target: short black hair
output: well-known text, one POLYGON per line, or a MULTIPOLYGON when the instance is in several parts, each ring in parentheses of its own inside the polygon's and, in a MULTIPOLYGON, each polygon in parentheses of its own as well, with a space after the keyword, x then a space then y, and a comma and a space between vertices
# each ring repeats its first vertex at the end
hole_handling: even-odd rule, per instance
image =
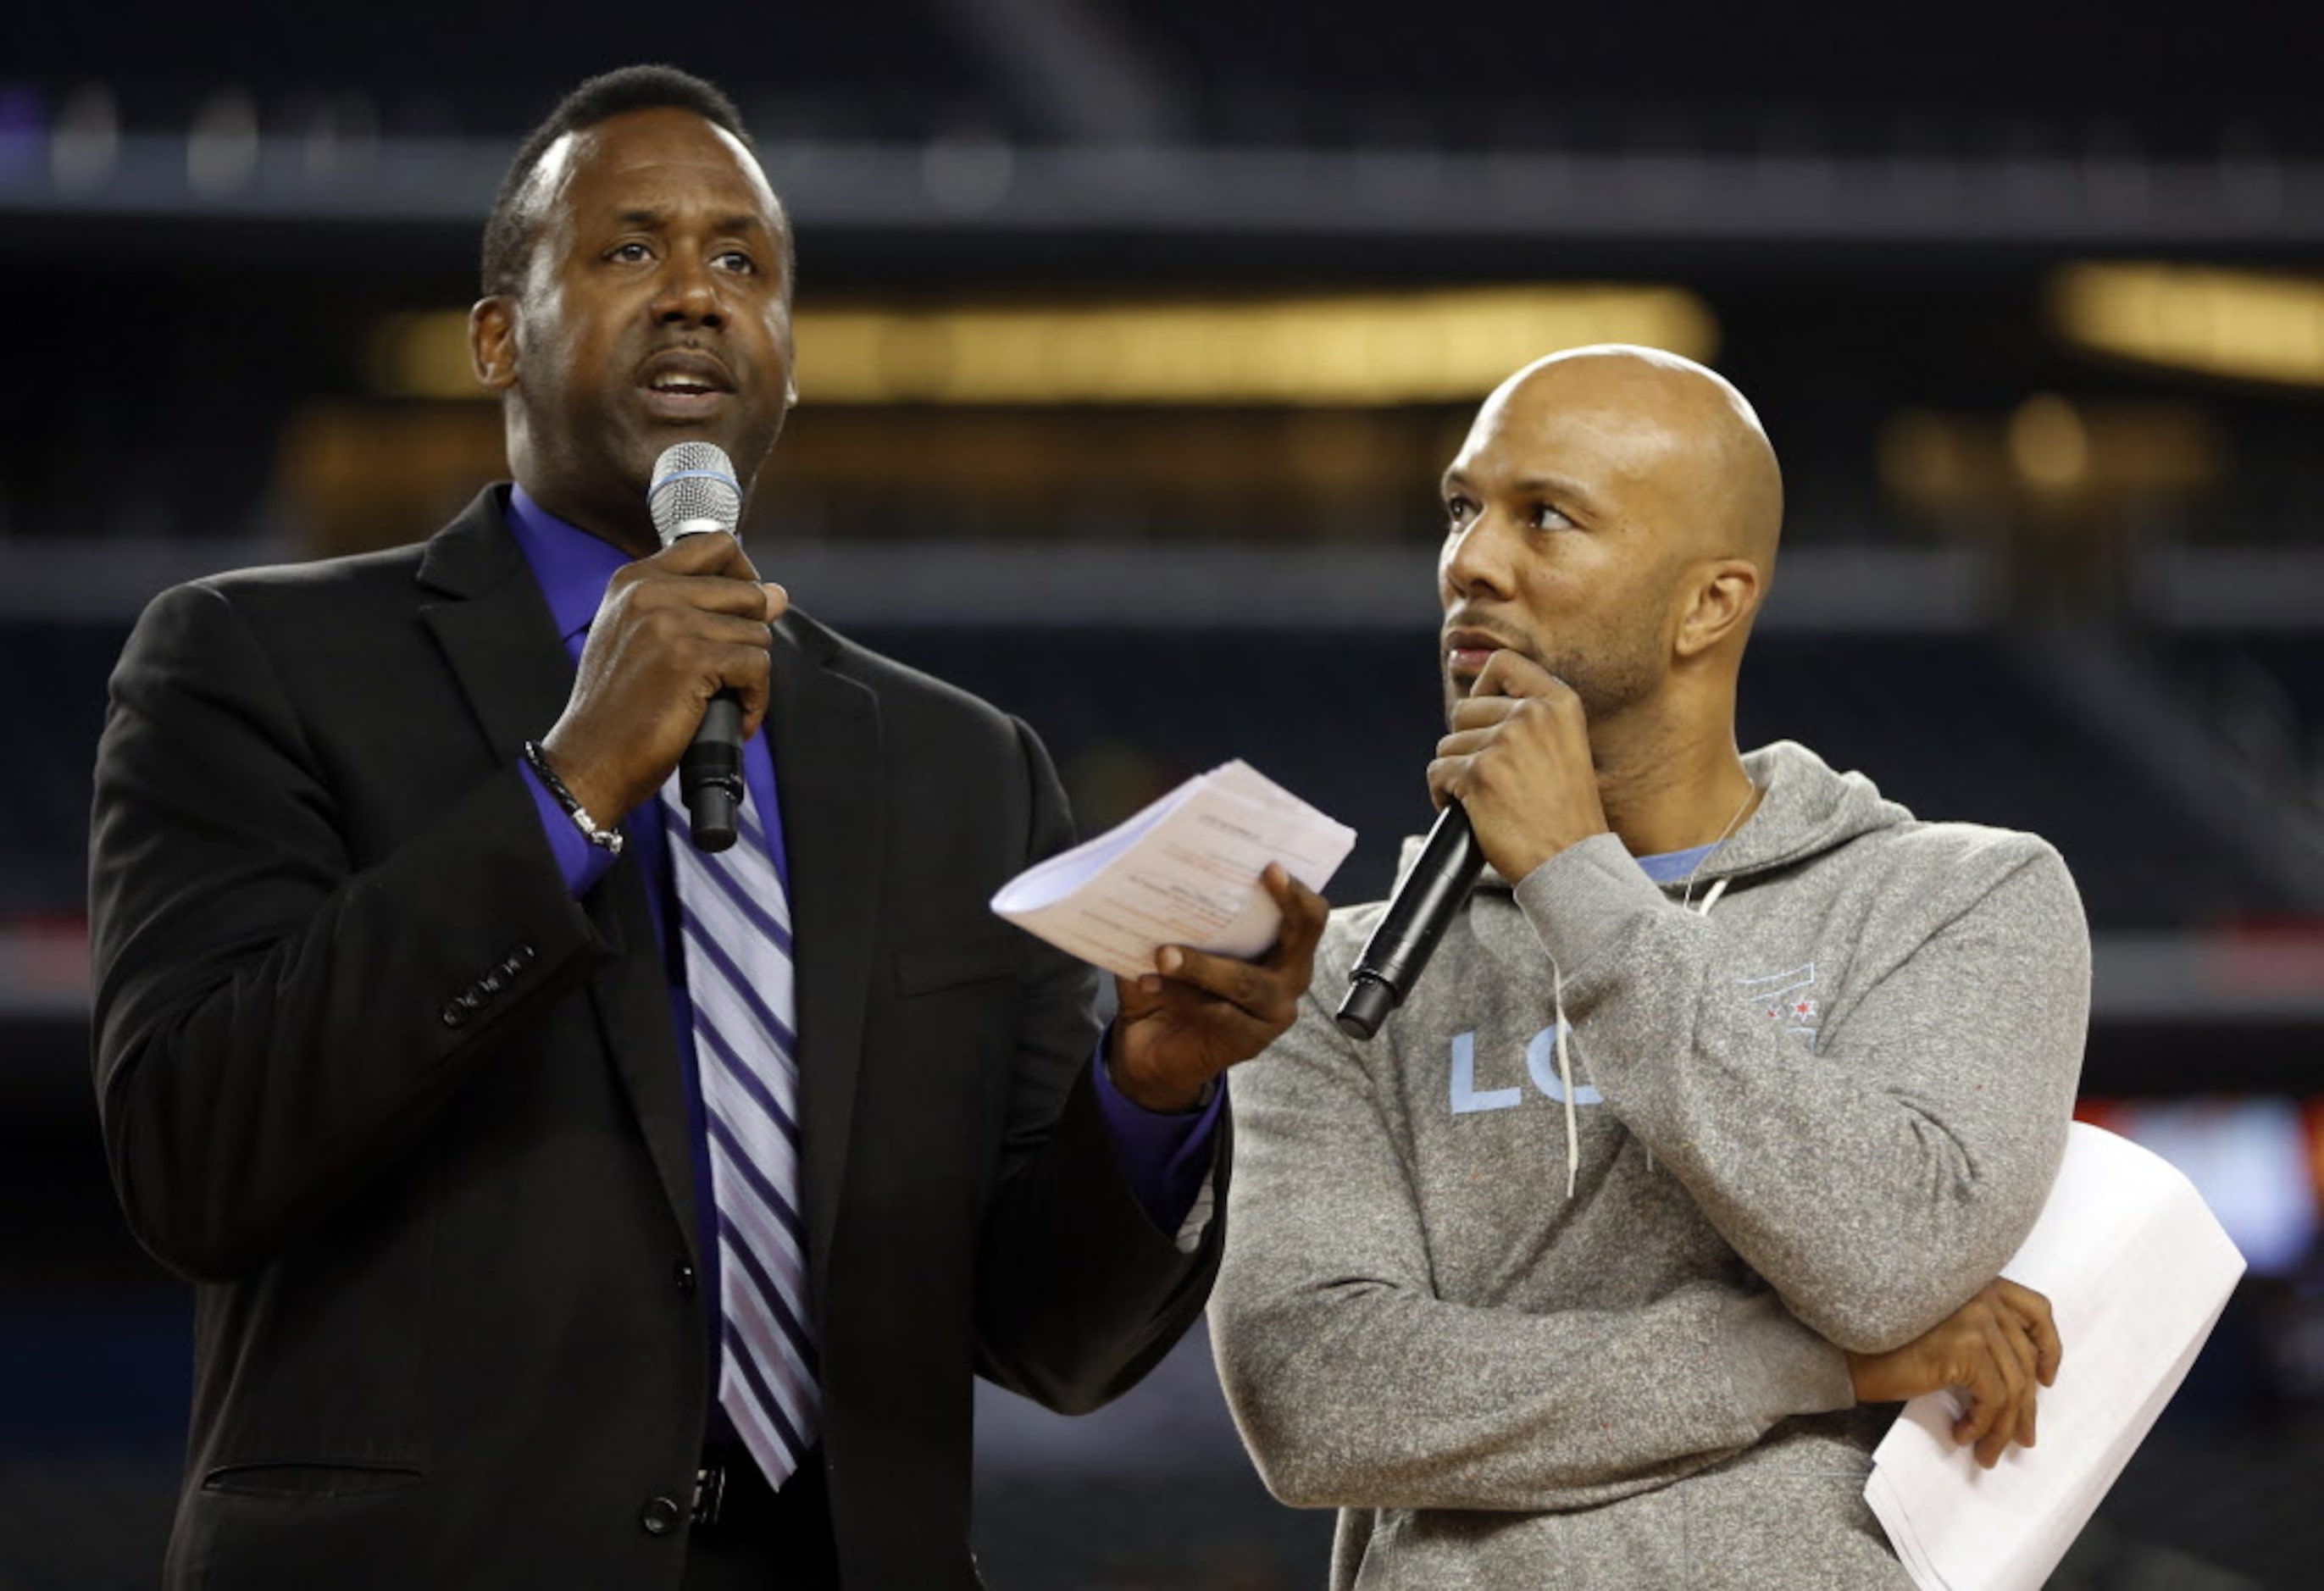
POLYGON ((565 135, 588 129, 625 113, 673 107, 692 112, 731 134, 755 155, 755 146, 733 101, 714 84, 675 67, 641 63, 586 79, 565 97, 521 142, 499 188, 484 232, 481 283, 486 297, 520 291, 537 226, 521 202, 533 173, 548 150, 565 135))

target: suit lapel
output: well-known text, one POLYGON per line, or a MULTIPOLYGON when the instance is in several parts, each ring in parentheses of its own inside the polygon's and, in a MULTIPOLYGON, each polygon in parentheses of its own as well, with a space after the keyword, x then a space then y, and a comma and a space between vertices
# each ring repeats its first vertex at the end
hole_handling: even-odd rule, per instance
POLYGON ((512 758, 523 740, 541 736, 563 709, 575 676, 527 560, 503 522, 493 493, 488 492, 427 546, 418 576, 420 584, 443 598, 422 606, 422 617, 438 639, 489 745, 503 759, 512 758))
POLYGON ((827 635, 803 619, 787 619, 777 627, 768 732, 771 733, 796 937, 799 1055, 804 1097, 802 1159, 815 1297, 822 1308, 859 1073, 865 1008, 873 967, 881 877, 881 726, 877 699, 869 688, 828 667, 835 648, 827 635))
MULTIPOLYGON (((428 546, 418 579, 441 598, 421 609, 493 754, 512 759, 524 740, 541 736, 567 704, 575 674, 529 563, 506 528, 497 488, 487 492, 428 546)), ((615 952, 588 980, 589 994, 604 1042, 614 1062, 691 1254, 696 1244, 692 1154, 684 1085, 672 1028, 666 974, 659 957, 642 871, 626 858, 614 866, 584 905, 599 933, 615 952)))

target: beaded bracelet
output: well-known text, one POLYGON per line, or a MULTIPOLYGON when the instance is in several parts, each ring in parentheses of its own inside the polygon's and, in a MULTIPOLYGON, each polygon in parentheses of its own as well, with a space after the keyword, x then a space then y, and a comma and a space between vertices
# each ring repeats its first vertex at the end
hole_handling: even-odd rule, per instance
POLYGON ((527 740, 521 750, 525 759, 587 841, 618 858, 623 847, 623 836, 619 830, 601 827, 578 802, 549 762, 540 743, 527 740))

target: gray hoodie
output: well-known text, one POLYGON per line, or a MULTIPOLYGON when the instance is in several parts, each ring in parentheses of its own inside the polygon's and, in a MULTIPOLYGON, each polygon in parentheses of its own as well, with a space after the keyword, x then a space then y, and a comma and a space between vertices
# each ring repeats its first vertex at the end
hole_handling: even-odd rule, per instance
POLYGON ((1226 1257, 1211 1312, 1217 1362, 1241 1432, 1271 1490, 1290 1504, 1342 1508, 1332 1584, 1342 1589, 1909 1586, 1859 1494, 1889 1408, 1855 1408, 1843 1349, 1885 1350, 1934 1326, 1993 1276, 2029 1230, 2061 1155, 2086 1029, 2089 949, 2076 890, 2057 852, 2028 834, 1924 822, 1787 741, 1745 759, 1763 802, 1690 884, 1656 887, 1610 834, 1569 848, 1511 889, 1488 874, 1406 1003, 1369 1045, 1342 1037, 1330 1016, 1379 905, 1335 913, 1296 1028, 1233 1080, 1238 1138, 1226 1257))

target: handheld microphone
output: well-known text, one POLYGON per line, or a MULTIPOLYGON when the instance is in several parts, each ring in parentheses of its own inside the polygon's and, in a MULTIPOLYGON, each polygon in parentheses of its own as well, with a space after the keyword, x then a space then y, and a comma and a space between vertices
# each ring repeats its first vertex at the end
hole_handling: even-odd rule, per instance
MULTIPOLYGON (((679 765, 680 792, 689 815, 693 844, 703 852, 716 852, 730 847, 737 837, 737 812, 743 797, 742 709, 733 690, 722 690, 713 697, 679 765)), ((688 535, 736 530, 742 497, 727 455, 714 444, 689 441, 667 448, 655 462, 649 488, 649 507, 653 524, 665 548, 688 535)))
POLYGON ((1415 863, 1393 894, 1386 912, 1359 956, 1335 1019, 1339 1028, 1354 1039, 1370 1041, 1391 1011, 1406 999, 1483 867, 1485 859, 1460 802, 1448 799, 1415 863))

